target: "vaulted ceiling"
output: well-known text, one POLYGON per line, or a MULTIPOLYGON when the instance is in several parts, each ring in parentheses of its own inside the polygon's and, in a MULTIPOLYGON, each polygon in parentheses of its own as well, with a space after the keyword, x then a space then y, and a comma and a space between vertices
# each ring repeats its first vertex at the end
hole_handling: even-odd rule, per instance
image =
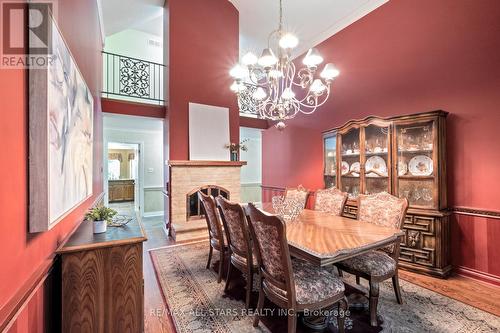
POLYGON ((135 29, 159 36, 163 36, 163 20, 162 16, 165 0, 100 0, 102 9, 105 35, 108 36, 127 29, 135 29))
MULTIPOLYGON (((295 50, 294 55, 302 54, 309 48, 321 42, 385 3, 389 0, 283 0, 285 29, 295 34, 300 40, 299 47, 295 50)), ((162 16, 165 0, 101 0, 105 35, 108 36, 126 29, 134 29, 160 36, 163 34, 163 21, 162 16)), ((240 26, 240 54, 250 51, 259 54, 267 44, 267 39, 270 32, 277 28, 279 15, 279 0, 228 0, 238 9, 240 26)))
MULTIPOLYGON (((389 0, 283 0, 284 28, 295 34, 300 40, 299 47, 295 50, 294 55, 302 54, 309 48, 318 44, 388 1, 389 0)), ((259 54, 267 44, 267 39, 270 32, 278 27, 279 17, 279 0, 230 0, 239 11, 240 29, 240 55, 250 51, 259 54)))

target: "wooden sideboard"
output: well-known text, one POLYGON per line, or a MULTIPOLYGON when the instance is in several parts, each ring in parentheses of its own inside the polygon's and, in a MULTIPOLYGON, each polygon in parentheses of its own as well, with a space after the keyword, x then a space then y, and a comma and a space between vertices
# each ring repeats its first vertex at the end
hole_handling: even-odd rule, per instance
POLYGON ((107 233, 93 234, 92 223, 84 221, 66 243, 61 246, 57 251, 61 258, 62 292, 62 332, 142 332, 144 324, 143 242, 147 240, 139 216, 123 227, 108 227, 107 233))
POLYGON ((134 201, 135 185, 135 180, 131 179, 124 180, 108 180, 109 202, 111 202, 134 201))

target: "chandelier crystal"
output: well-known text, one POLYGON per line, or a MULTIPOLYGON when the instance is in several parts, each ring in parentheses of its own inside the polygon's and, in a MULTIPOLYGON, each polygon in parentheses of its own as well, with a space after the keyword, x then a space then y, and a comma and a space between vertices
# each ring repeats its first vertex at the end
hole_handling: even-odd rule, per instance
POLYGON ((303 67, 297 69, 291 57, 292 50, 298 46, 299 41, 297 37, 283 30, 283 13, 282 0, 280 0, 279 19, 279 28, 271 32, 268 38, 268 47, 263 50, 260 57, 250 52, 246 53, 241 59, 241 62, 231 69, 230 74, 235 80, 230 89, 237 94, 240 112, 255 114, 261 118, 279 122, 277 128, 283 129, 285 125, 282 121, 294 118, 298 113, 311 114, 328 100, 330 93, 330 86, 333 80, 340 74, 332 63, 327 63, 319 73, 318 68, 323 62, 323 58, 316 48, 310 48, 302 61, 303 67), (272 43, 276 44, 275 52, 271 47, 272 43))

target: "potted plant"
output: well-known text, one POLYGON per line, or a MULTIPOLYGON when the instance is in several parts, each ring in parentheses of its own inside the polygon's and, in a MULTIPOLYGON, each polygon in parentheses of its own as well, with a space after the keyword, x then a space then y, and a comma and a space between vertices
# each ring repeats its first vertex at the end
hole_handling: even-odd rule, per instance
POLYGON ((240 150, 245 151, 247 151, 248 148, 247 147, 244 143, 248 141, 249 141, 249 139, 245 139, 239 143, 230 143, 225 145, 225 148, 230 150, 231 157, 231 161, 238 161, 239 159, 239 152, 240 150))
POLYGON ((106 232, 107 227, 107 223, 111 221, 111 220, 118 212, 108 207, 103 206, 99 206, 90 209, 85 216, 86 220, 93 222, 93 230, 94 234, 106 232))

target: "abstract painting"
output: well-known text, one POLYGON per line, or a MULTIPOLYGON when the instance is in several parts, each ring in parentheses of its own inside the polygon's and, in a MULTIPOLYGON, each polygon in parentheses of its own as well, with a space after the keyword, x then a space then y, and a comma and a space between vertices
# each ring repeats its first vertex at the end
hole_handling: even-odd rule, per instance
POLYGON ((53 18, 50 30, 52 46, 52 53, 47 68, 30 69, 30 195, 30 232, 47 231, 92 194, 93 156, 93 98, 53 18))

